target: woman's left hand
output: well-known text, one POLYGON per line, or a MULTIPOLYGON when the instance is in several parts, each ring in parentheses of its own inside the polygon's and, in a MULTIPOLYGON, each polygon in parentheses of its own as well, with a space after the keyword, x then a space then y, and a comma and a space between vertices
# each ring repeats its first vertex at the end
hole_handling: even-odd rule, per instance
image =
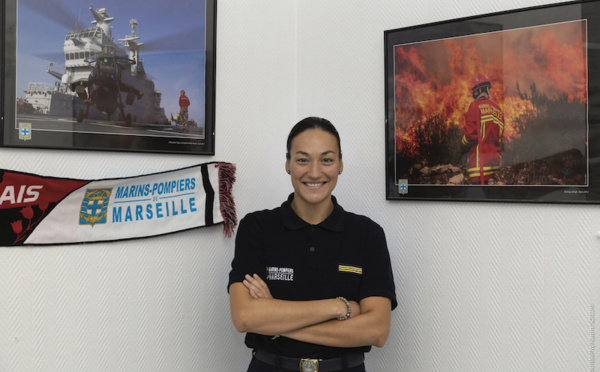
POLYGON ((246 274, 245 279, 243 282, 244 286, 248 289, 251 296, 256 299, 260 298, 264 298, 271 299, 273 298, 267 285, 256 273, 252 276, 246 274))

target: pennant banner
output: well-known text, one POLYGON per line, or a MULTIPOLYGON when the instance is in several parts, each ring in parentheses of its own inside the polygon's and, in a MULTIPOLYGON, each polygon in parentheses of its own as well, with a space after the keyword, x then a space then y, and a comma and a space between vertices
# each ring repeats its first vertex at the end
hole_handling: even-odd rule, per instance
POLYGON ((189 229, 223 223, 225 235, 230 236, 237 223, 234 204, 231 192, 235 177, 235 165, 228 163, 214 162, 166 172, 128 178, 93 180, 83 180, 46 177, 0 169, 0 246, 64 244, 121 240, 161 235, 189 229))

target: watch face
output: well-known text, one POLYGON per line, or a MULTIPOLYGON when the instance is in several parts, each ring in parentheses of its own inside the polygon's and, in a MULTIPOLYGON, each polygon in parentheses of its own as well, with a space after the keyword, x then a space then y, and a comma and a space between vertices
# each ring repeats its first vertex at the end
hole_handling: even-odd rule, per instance
POLYGON ((315 361, 308 359, 304 360, 303 360, 301 364, 301 371, 304 372, 316 372, 317 370, 317 365, 315 362, 315 361))

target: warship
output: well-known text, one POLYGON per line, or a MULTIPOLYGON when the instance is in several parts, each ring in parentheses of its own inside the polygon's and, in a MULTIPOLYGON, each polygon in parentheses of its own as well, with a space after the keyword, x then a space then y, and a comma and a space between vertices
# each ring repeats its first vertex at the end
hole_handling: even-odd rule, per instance
POLYGON ((92 27, 73 30, 67 33, 63 44, 64 66, 53 62, 47 62, 46 72, 58 79, 55 84, 39 83, 29 83, 24 101, 32 105, 36 113, 57 116, 75 116, 78 122, 82 122, 84 118, 109 120, 113 119, 124 121, 128 124, 135 123, 162 124, 171 125, 161 105, 162 93, 155 89, 155 84, 146 74, 139 50, 145 44, 138 41, 140 37, 134 32, 138 22, 134 19, 130 20, 131 34, 117 40, 112 35, 110 24, 114 19, 110 16, 105 8, 94 9, 91 5, 89 9, 93 16, 92 27))
POLYGON ((65 85, 57 81, 53 84, 47 83, 29 83, 25 95, 25 99, 19 99, 17 103, 17 112, 28 114, 40 114, 54 116, 69 116, 73 113, 72 109, 74 102, 75 94, 68 89, 65 85))

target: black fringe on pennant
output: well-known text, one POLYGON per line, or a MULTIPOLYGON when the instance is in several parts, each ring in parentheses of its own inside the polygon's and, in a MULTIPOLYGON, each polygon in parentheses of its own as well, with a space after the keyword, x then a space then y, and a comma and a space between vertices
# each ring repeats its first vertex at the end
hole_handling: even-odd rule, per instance
POLYGON ((237 220, 235 204, 232 193, 232 188, 235 181, 235 176, 236 166, 233 164, 225 162, 218 162, 219 195, 220 211, 224 220, 224 224, 223 228, 225 236, 230 238, 237 224, 237 220))

